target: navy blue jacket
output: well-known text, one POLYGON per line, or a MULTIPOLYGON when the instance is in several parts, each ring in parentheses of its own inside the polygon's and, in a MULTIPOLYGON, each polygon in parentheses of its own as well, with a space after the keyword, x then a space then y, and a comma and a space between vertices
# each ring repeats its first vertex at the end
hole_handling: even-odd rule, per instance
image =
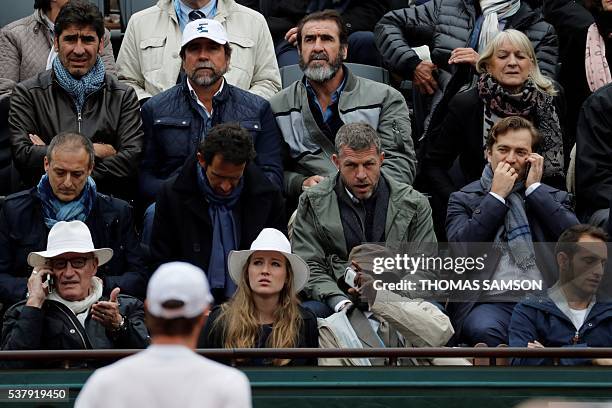
MULTIPOLYGON (((30 252, 45 250, 49 229, 44 222, 41 202, 36 187, 7 197, 0 213, 0 302, 7 307, 25 298, 27 290, 27 281, 32 269, 25 260, 30 252)), ((148 278, 134 226, 131 207, 125 201, 98 193, 97 199, 88 218, 85 222, 91 233, 95 248, 107 247, 113 249, 113 257, 107 264, 98 267, 97 276, 103 279, 104 293, 107 297, 115 286, 121 287, 121 293, 144 298, 148 278)))
MULTIPOLYGON (((509 328, 509 347, 526 347, 528 342, 536 340, 546 347, 612 347, 612 303, 596 303, 586 317, 584 323, 577 332, 573 324, 548 296, 534 296, 518 304, 513 312, 509 328)), ((552 359, 538 358, 512 358, 511 365, 552 365, 552 359)), ((559 364, 564 365, 572 365, 588 363, 590 361, 583 359, 560 359, 559 364)))
MULTIPOLYGON (((449 200, 446 227, 448 242, 482 243, 493 242, 497 231, 504 221, 509 207, 483 189, 479 180, 467 185, 457 192, 452 193, 449 200)), ((579 223, 572 209, 570 195, 566 192, 551 187, 546 184, 542 184, 525 198, 525 205, 533 242, 556 242, 563 231, 568 228, 579 223)), ((472 301, 452 304, 448 310, 452 310, 454 325, 457 337, 461 330, 464 319, 478 300, 479 292, 474 290, 472 301)), ((554 256, 550 253, 536 260, 547 286, 551 286, 557 279, 555 266, 549 262, 554 261, 554 256)), ((485 267, 478 279, 491 279, 499 261, 501 253, 496 251, 495 255, 488 256, 485 261, 485 267)), ((474 275, 467 276, 461 275, 467 279, 473 279, 474 275)))
MULTIPOLYGON (((149 99, 142 107, 143 126, 145 139, 145 147, 143 160, 141 164, 140 187, 146 201, 153 202, 163 181, 179 171, 188 157, 194 156, 201 138, 206 136, 206 123, 199 112, 197 103, 190 95, 187 80, 183 79, 181 83, 149 99)), ((281 192, 283 187, 283 171, 281 155, 281 137, 269 103, 261 97, 233 86, 225 82, 222 91, 213 98, 213 107, 212 126, 222 123, 235 122, 250 131, 257 155, 255 163, 281 192)))

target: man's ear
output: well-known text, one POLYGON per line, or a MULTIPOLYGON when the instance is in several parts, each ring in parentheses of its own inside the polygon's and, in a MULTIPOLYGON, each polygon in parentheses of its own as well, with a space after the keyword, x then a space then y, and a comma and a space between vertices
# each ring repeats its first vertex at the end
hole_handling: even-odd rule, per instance
POLYGON ((333 163, 339 172, 340 168, 340 163, 338 155, 334 153, 331 158, 333 163))
POLYGON ((55 36, 54 41, 53 47, 54 47, 55 52, 58 52, 59 50, 59 41, 58 36, 55 36))
POLYGON ((197 158, 197 160, 201 167, 205 168, 206 166, 206 162, 203 156, 200 152, 197 152, 196 156, 197 158))
POLYGON ((381 166, 382 164, 383 163, 385 158, 385 154, 384 151, 381 151, 379 158, 380 160, 381 166))
POLYGON ((343 58, 341 59, 345 62, 348 56, 348 44, 344 44, 346 45, 341 46, 341 53, 343 58))
POLYGON ((100 40, 98 52, 99 55, 101 55, 103 54, 104 46, 104 34, 103 36, 100 40))
POLYGON ((94 256, 92 261, 94 265, 94 270, 92 276, 95 276, 97 273, 99 261, 97 257, 95 256, 94 256))
POLYGON ((44 169, 46 173, 48 173, 50 165, 50 164, 46 155, 44 157, 44 169))
POLYGON ((569 262, 569 258, 567 254, 564 252, 558 252, 556 256, 557 265, 558 265, 560 271, 564 271, 568 269, 569 262))

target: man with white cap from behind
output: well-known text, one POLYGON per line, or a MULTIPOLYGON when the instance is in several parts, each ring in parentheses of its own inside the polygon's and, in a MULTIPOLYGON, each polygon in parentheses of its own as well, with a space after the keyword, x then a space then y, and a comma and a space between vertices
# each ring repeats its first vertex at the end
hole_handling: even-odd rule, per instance
POLYGON ((182 407, 247 408, 251 407, 250 385, 245 375, 237 370, 209 360, 193 352, 200 332, 206 321, 212 297, 204 272, 198 267, 182 262, 172 262, 161 265, 153 275, 149 282, 145 304, 147 325, 152 336, 151 345, 148 349, 95 372, 86 383, 76 401, 75 407, 133 407, 137 406, 156 407, 182 407))

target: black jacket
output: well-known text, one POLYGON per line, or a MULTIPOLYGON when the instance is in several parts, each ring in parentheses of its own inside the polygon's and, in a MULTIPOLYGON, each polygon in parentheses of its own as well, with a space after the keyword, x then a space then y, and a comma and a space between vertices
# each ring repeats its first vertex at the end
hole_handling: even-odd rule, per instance
MULTIPOLYGON (((585 58, 587 31, 595 21, 593 15, 578 2, 563 0, 545 0, 543 6, 544 16, 555 28, 559 36, 560 49, 559 60, 561 68, 559 74, 559 81, 563 87, 567 96, 567 116, 568 130, 573 138, 575 134, 579 113, 582 105, 591 93, 586 77, 585 64, 585 58)), ((608 64, 612 63, 612 39, 606 39, 606 53, 608 64)))
MULTIPOLYGON (((207 271, 211 253, 213 230, 208 210, 208 203, 198 187, 196 169, 198 165, 195 156, 187 160, 180 173, 165 182, 160 189, 157 199, 150 247, 152 266, 155 267, 163 262, 178 261, 186 261, 207 271)), ((287 225, 282 194, 266 177, 258 167, 250 163, 243 173, 244 181, 243 191, 234 212, 239 238, 238 250, 248 249, 263 228, 270 227, 286 232, 287 225)))
MULTIPOLYGON (((49 229, 44 222, 41 202, 36 187, 28 190, 8 196, 0 213, 0 303, 9 306, 23 299, 27 291, 27 281, 32 269, 26 262, 27 256, 31 251, 40 251, 46 248, 49 229)), ((144 298, 148 278, 142 257, 139 243, 134 227, 131 208, 125 201, 99 194, 90 214, 85 222, 89 228, 95 248, 108 247, 113 249, 112 260, 98 268, 97 275, 104 280, 104 292, 107 296, 113 288, 119 286, 122 293, 144 298)))
MULTIPOLYGON (((451 193, 458 190, 461 186, 454 185, 448 173, 455 160, 459 158, 459 164, 467 183, 480 179, 486 162, 483 145, 484 104, 478 93, 478 89, 475 87, 457 94, 449 102, 447 112, 441 115, 444 119, 441 126, 437 127, 433 126, 429 128, 430 132, 427 138, 427 146, 422 165, 422 171, 431 192, 440 197, 446 203, 451 193)), ((563 120, 564 114, 563 102, 562 98, 556 97, 554 107, 561 122, 563 120)), ((544 180, 544 182, 555 187, 563 188, 564 180, 544 180)), ((571 146, 567 145, 565 157, 569 157, 571 146)), ((537 126, 537 118, 529 118, 537 126)))
MULTIPOLYGON (((211 311, 206 324, 200 335, 198 342, 198 348, 224 348, 225 338, 224 334, 225 326, 217 321, 221 311, 221 307, 217 306, 211 311)), ((299 306, 302 320, 302 325, 298 337, 297 348, 319 348, 318 335, 317 320, 314 314, 309 310, 299 306)), ((293 359, 289 365, 317 365, 317 358, 309 359, 293 359)), ((270 365, 271 361, 264 360, 264 361, 254 359, 242 364, 249 365, 270 365)), ((261 337, 258 341, 262 348, 267 346, 261 337)))
POLYGON ((597 210, 609 208, 612 195, 612 138, 612 84, 608 84, 595 92, 584 102, 579 116, 576 137, 576 166, 575 171, 577 206, 577 212, 580 217, 585 220, 597 210))
MULTIPOLYGON (((46 300, 41 309, 25 305, 25 300, 11 307, 4 316, 1 345, 3 350, 70 350, 93 349, 133 349, 146 348, 149 343, 149 336, 144 321, 144 312, 143 303, 139 300, 129 296, 119 295, 119 310, 125 319, 124 327, 113 334, 98 322, 92 319, 90 313, 86 319, 84 328, 78 320, 75 314, 66 306, 53 300, 46 300)), ((7 364, 12 368, 35 365, 24 363, 12 362, 7 364)), ((46 367, 58 365, 58 362, 49 362, 46 367)), ((106 297, 99 300, 108 300, 106 297)))
MULTIPOLYGON (((432 62, 439 68, 450 72, 448 60, 453 49, 467 46, 477 17, 477 11, 472 0, 432 0, 419 6, 395 10, 388 13, 377 23, 375 30, 375 39, 384 61, 392 70, 411 80, 414 70, 421 60, 411 47, 429 44, 432 62)), ((515 15, 510 17, 505 28, 513 28, 526 34, 534 46, 539 66, 543 73, 553 78, 555 77, 558 52, 556 35, 552 26, 544 21, 540 13, 531 9, 526 3, 522 2, 520 8, 515 15)))
POLYGON ((134 90, 129 86, 121 83, 113 76, 106 74, 104 85, 86 99, 79 119, 73 100, 56 81, 52 70, 48 70, 17 85, 11 97, 9 117, 9 124, 14 161, 24 181, 28 187, 35 185, 43 172, 43 159, 48 146, 34 146, 30 140, 28 134, 36 134, 48 145, 52 138, 59 133, 69 131, 81 133, 91 139, 93 143, 103 143, 112 145, 117 152, 114 156, 101 160, 97 158, 92 176, 98 185, 99 191, 106 193, 124 193, 128 178, 134 177, 142 149, 143 135, 141 126, 140 107, 134 90))

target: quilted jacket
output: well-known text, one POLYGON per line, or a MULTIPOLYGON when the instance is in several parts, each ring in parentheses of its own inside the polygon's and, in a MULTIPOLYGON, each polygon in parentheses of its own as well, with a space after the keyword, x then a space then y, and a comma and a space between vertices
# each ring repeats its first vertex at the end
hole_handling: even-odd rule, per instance
MULTIPOLYGON (((140 182, 141 192, 146 200, 153 201, 163 182, 181 169, 187 158, 194 156, 201 139, 206 136, 206 125, 197 109, 201 109, 190 95, 186 79, 182 83, 173 87, 168 90, 149 99, 142 107, 143 126, 145 137, 145 147, 144 156, 141 166, 140 182)), ((256 153, 255 163, 280 191, 283 186, 283 170, 281 156, 281 137, 277 128, 269 102, 258 96, 230 85, 226 81, 221 92, 213 98, 212 126, 222 123, 235 122, 250 131, 256 153)))
MULTIPOLYGON (((477 17, 477 12, 473 2, 466 0, 433 0, 415 7, 401 9, 389 12, 380 20, 375 29, 375 39, 384 61, 391 69, 412 80, 414 70, 421 60, 411 47, 427 44, 431 50, 431 58, 438 68, 449 71, 448 60, 453 49, 467 46, 477 17)), ((555 77, 558 54, 557 38, 554 28, 544 20, 540 13, 531 9, 526 3, 522 2, 516 14, 508 19, 505 28, 513 28, 526 34, 534 46, 539 66, 543 73, 551 77, 555 77)))
MULTIPOLYGON (((36 9, 33 14, 9 24, 0 30, 0 98, 10 94, 15 84, 30 78, 46 70, 47 59, 51 49, 52 41, 40 10, 36 9)), ((117 74, 109 32, 105 31, 103 52, 101 56, 104 63, 106 72, 113 75, 117 74)))

